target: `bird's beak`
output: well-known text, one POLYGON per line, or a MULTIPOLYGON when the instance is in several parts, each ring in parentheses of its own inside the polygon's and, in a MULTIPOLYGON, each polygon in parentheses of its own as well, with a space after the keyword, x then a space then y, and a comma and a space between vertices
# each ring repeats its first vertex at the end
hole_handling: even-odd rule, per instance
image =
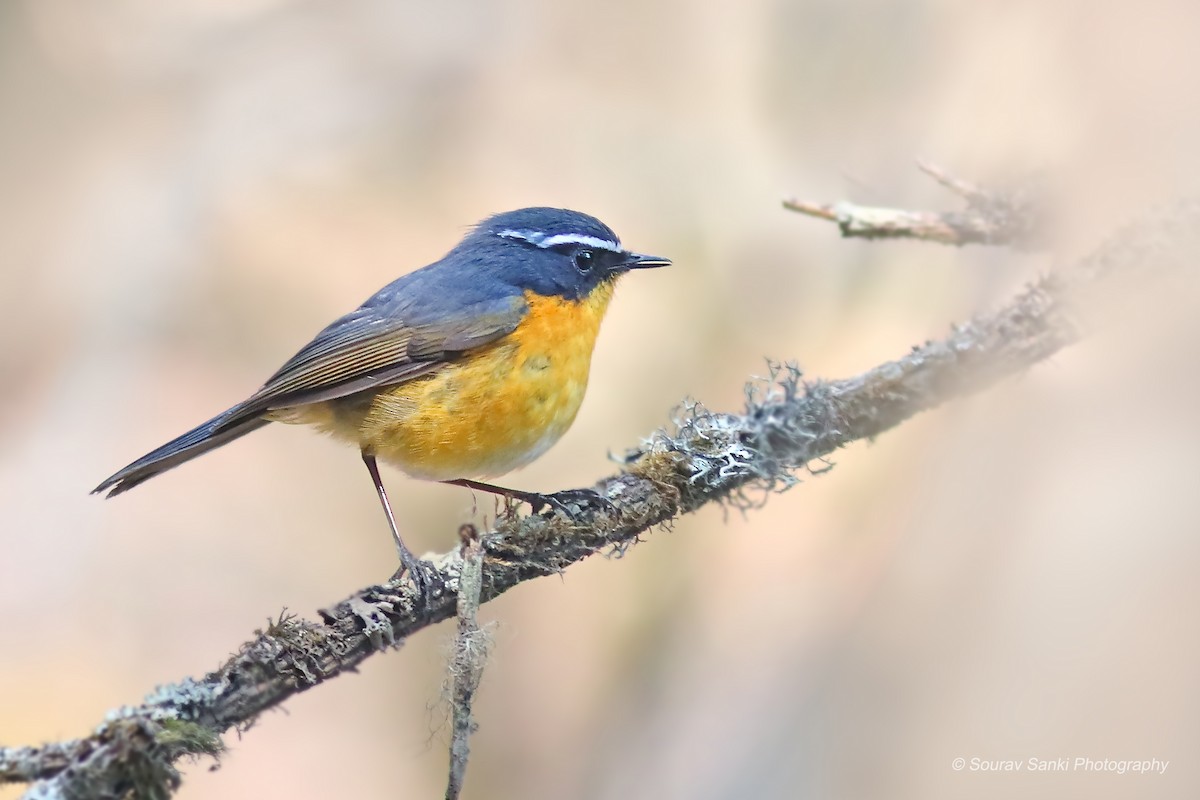
POLYGON ((627 253, 622 266, 628 270, 654 268, 668 266, 672 264, 671 260, 666 258, 657 256, 633 253, 627 253))

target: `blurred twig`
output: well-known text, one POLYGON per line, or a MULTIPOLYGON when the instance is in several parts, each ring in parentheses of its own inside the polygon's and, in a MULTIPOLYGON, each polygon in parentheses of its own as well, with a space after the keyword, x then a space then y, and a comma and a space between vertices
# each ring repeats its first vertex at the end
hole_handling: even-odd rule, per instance
POLYGON ((1200 224, 1200 202, 1184 202, 1152 215, 1123 231, 1084 260, 1033 283, 1000 310, 955 327, 947 338, 927 343, 858 376, 836 381, 802 382, 798 371, 790 367, 748 387, 746 409, 740 414, 713 414, 694 404, 684 408, 671 431, 656 432, 628 456, 622 472, 601 481, 595 487, 610 505, 579 507, 574 521, 547 511, 537 515, 504 517, 472 547, 458 548, 433 559, 446 583, 423 611, 415 607, 416 589, 408 581, 365 587, 321 614, 321 622, 286 615, 259 631, 215 672, 155 689, 139 706, 119 708, 88 738, 37 748, 0 748, 0 782, 33 782, 27 798, 165 797, 179 783, 174 764, 183 756, 217 755, 222 732, 247 729, 260 713, 356 666, 372 654, 401 642, 412 633, 458 614, 457 590, 472 581, 473 553, 483 552, 479 601, 486 602, 526 580, 555 573, 593 553, 623 549, 656 527, 710 502, 741 502, 748 491, 778 489, 795 482, 795 472, 855 440, 873 437, 920 412, 991 385, 1050 356, 1080 336, 1079 312, 1094 289, 1127 277, 1136 285, 1169 268, 1191 265, 1200 224))
POLYGON ((1023 249, 1035 249, 1043 244, 1047 225, 1045 204, 1042 200, 1042 188, 1036 180, 1027 181, 1017 189, 1003 192, 986 190, 950 175, 928 162, 918 161, 918 167, 940 184, 961 197, 966 202, 967 210, 958 212, 934 212, 865 206, 846 201, 831 204, 811 202, 792 198, 783 200, 784 207, 803 214, 836 222, 844 237, 873 239, 888 238, 910 238, 958 246, 969 244, 1007 245, 1023 249))

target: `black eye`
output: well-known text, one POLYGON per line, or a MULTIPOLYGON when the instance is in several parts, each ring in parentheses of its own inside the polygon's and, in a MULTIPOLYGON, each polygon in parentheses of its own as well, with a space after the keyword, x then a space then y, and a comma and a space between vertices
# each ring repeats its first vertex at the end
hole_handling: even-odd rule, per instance
POLYGON ((591 250, 583 249, 575 253, 574 258, 575 265, 581 274, 587 275, 593 269, 594 263, 594 255, 591 250))

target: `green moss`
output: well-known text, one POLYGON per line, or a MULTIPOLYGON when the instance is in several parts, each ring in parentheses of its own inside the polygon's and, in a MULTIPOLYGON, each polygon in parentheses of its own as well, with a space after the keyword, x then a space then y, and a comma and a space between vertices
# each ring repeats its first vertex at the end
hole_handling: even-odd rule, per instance
POLYGON ((192 722, 174 719, 168 719, 160 721, 160 729, 155 735, 155 742, 171 752, 179 752, 195 755, 219 756, 224 751, 224 745, 220 737, 208 727, 192 722))

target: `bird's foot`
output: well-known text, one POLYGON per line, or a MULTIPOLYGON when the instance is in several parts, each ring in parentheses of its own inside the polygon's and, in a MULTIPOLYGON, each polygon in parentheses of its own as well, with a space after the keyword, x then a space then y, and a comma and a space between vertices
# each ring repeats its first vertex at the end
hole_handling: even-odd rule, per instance
POLYGON ((418 558, 405 548, 400 554, 401 566, 392 577, 392 581, 399 581, 406 573, 412 581, 417 591, 414 611, 423 615, 431 612, 434 599, 445 593, 446 589, 444 574, 430 562, 418 558))
POLYGON ((486 492, 529 504, 534 515, 548 506, 572 521, 581 522, 581 514, 568 504, 572 503, 581 508, 595 507, 614 515, 617 510, 613 503, 592 489, 582 489, 566 490, 550 494, 543 494, 511 489, 468 479, 458 479, 444 482, 474 490, 486 492))
POLYGON ((541 509, 548 505, 573 521, 580 521, 581 514, 574 508, 569 503, 582 509, 592 507, 610 514, 616 514, 617 508, 611 501, 594 490, 590 489, 564 490, 550 494, 531 494, 526 498, 522 498, 529 502, 534 513, 538 513, 541 509))

